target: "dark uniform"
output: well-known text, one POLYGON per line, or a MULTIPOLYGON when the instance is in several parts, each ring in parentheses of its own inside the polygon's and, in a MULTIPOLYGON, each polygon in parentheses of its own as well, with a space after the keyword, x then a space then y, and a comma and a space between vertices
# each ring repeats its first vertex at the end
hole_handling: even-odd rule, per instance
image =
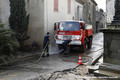
POLYGON ((33 41, 32 44, 32 49, 35 48, 39 47, 38 46, 37 42, 35 41, 33 41))
POLYGON ((64 51, 63 49, 64 53, 69 53, 67 52, 68 46, 68 44, 73 40, 65 40, 62 44, 64 51))
POLYGON ((44 58, 45 56, 45 52, 47 49, 47 56, 49 56, 49 39, 50 35, 49 37, 49 31, 46 36, 44 36, 43 48, 44 50, 43 55, 44 58), (44 49, 44 48, 45 48, 46 49, 44 49))

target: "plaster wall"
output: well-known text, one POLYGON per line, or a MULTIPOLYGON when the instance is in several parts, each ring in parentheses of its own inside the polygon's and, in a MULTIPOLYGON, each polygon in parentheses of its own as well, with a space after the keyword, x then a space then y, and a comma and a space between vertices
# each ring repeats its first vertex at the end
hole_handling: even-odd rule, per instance
POLYGON ((119 48, 120 42, 120 31, 118 30, 110 30, 106 32, 104 32, 104 62, 107 63, 118 65, 120 65, 120 56, 119 58, 120 54, 120 46, 119 48))
POLYGON ((83 4, 81 4, 77 2, 75 2, 75 20, 80 20, 81 17, 84 21, 83 16, 83 4), (79 6, 79 12, 78 14, 78 9, 77 9, 79 6))
POLYGON ((28 0, 30 1, 26 0, 27 3, 26 8, 29 15, 30 13, 30 19, 29 23, 28 34, 30 37, 30 39, 26 41, 25 40, 25 44, 30 44, 34 41, 35 41, 41 46, 42 46, 44 31, 44 0, 28 0))
POLYGON ((71 11, 72 12, 68 13, 68 0, 58 0, 58 11, 55 11, 54 8, 54 0, 47 0, 46 2, 47 6, 46 4, 46 10, 45 8, 46 12, 46 16, 47 16, 45 20, 45 32, 48 32, 46 31, 50 32, 51 40, 51 46, 55 46, 54 33, 54 23, 57 22, 67 20, 73 20, 73 17, 75 17, 75 9, 76 11, 75 7, 76 3, 75 5, 75 0, 71 0, 71 11))
POLYGON ((9 0, 0 0, 0 20, 1 20, 4 25, 5 23, 4 28, 9 28, 9 20, 8 20, 10 13, 9 0))
POLYGON ((84 16, 83 14, 83 19, 87 24, 91 24, 92 25, 94 29, 94 34, 96 31, 96 5, 90 0, 82 0, 84 1, 83 10, 84 16))

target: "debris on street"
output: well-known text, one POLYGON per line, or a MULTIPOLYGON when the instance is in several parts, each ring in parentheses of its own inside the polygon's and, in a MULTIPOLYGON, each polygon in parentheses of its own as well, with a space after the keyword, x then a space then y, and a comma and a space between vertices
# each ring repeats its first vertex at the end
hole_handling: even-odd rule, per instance
POLYGON ((48 74, 42 75, 38 77, 33 79, 28 79, 31 80, 92 80, 87 77, 91 76, 90 77, 95 75, 89 74, 87 66, 83 65, 79 65, 81 66, 77 66, 76 68, 63 70, 64 71, 56 71, 50 74, 48 74))

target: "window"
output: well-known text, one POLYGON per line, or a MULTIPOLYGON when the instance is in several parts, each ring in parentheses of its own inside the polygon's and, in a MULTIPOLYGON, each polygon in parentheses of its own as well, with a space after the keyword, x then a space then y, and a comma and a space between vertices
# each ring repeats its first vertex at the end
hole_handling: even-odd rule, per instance
POLYGON ((68 0, 68 13, 72 12, 71 11, 71 0, 68 0))
POLYGON ((80 30, 79 23, 80 22, 61 22, 59 27, 60 29, 60 31, 79 31, 80 30))
POLYGON ((58 11, 58 0, 54 0, 54 10, 57 11, 58 11))

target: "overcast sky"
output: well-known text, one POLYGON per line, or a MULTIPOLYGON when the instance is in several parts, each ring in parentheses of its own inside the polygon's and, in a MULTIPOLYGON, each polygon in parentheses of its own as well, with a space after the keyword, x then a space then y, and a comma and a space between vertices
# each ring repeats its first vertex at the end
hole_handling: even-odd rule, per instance
POLYGON ((97 2, 98 6, 98 8, 102 8, 105 12, 106 10, 106 0, 94 0, 97 2))

